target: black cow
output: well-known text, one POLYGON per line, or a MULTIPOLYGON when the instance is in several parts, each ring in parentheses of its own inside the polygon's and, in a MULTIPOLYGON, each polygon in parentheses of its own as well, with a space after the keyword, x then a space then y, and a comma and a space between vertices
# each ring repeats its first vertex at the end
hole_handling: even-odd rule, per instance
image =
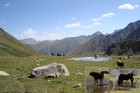
POLYGON ((129 80, 130 78, 131 82, 131 87, 133 87, 133 83, 134 79, 133 77, 133 73, 128 73, 130 74, 120 74, 118 78, 118 82, 117 80, 118 84, 118 86, 122 86, 123 80, 129 80))
POLYGON ((123 62, 117 62, 118 68, 125 68, 125 67, 123 62))
POLYGON ((103 71, 99 72, 96 72, 92 71, 92 73, 91 71, 89 75, 92 76, 97 84, 98 86, 98 80, 102 81, 104 77, 104 72, 103 71))
POLYGON ((125 68, 124 63, 120 60, 122 60, 122 58, 118 58, 120 59, 117 61, 118 68, 125 68))
POLYGON ((65 54, 57 53, 57 56, 65 56, 65 54))
POLYGON ((53 53, 50 55, 55 56, 55 54, 53 53))

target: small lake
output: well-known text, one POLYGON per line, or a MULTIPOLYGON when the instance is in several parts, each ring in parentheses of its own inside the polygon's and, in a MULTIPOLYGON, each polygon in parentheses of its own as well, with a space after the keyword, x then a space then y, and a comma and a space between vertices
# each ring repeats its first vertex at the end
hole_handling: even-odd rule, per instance
POLYGON ((94 57, 77 57, 73 58, 69 58, 69 60, 82 61, 97 61, 101 62, 104 61, 108 61, 112 59, 110 58, 102 57, 98 57, 97 59, 94 57))

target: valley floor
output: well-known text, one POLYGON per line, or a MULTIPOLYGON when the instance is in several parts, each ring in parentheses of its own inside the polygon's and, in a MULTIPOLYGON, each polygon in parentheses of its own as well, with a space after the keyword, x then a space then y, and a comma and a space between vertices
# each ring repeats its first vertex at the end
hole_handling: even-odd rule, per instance
MULTIPOLYGON (((0 93, 83 93, 87 92, 88 93, 86 89, 86 80, 88 79, 92 79, 93 81, 93 78, 89 76, 89 72, 93 70, 92 68, 96 68, 101 69, 99 68, 117 69, 117 65, 116 63, 118 59, 121 56, 111 56, 112 60, 105 62, 84 62, 80 61, 66 60, 73 57, 69 56, 33 56, 31 57, 0 57, 0 71, 4 71, 10 74, 8 75, 10 76, 0 76, 0 93), (42 66, 50 64, 51 63, 60 63, 65 64, 68 69, 70 73, 70 75, 65 77, 63 76, 56 78, 47 78, 43 77, 33 78, 28 78, 28 76, 32 69, 39 66, 42 66), (83 84, 82 85, 82 88, 73 88, 72 86, 79 83, 83 84), (91 68, 92 69, 87 69, 87 68, 91 68)), ((129 59, 125 59, 125 57, 122 61, 124 62, 126 70, 127 69, 139 69, 140 67, 140 56, 133 56, 129 59)), ((128 90, 124 91, 117 90, 117 93, 131 93, 133 90, 135 93, 139 93, 135 91, 137 91, 140 89, 138 88, 131 88, 132 91, 128 90)), ((113 91, 110 92, 113 93, 113 91)))

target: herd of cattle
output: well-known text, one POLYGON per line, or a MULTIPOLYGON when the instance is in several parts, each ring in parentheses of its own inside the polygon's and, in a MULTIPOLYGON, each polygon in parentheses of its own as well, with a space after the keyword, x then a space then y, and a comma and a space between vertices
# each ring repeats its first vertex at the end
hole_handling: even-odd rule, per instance
POLYGON ((52 53, 51 55, 54 56, 64 56, 66 55, 62 53, 58 53, 56 54, 52 53))

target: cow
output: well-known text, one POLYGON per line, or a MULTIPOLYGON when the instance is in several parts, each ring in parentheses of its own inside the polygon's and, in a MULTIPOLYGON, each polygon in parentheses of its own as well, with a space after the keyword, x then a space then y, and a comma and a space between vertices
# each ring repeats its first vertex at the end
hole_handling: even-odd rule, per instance
POLYGON ((133 87, 133 83, 134 79, 133 77, 133 73, 129 73, 127 74, 120 74, 118 78, 118 82, 117 80, 118 84, 118 86, 121 86, 122 87, 123 80, 129 80, 130 78, 131 83, 131 87, 133 87))
POLYGON ((119 60, 117 62, 118 68, 125 68, 124 64, 121 60, 121 58, 119 58, 119 60))
POLYGON ((91 71, 89 75, 93 77, 95 81, 93 81, 97 83, 98 86, 98 81, 99 79, 101 83, 104 77, 104 73, 110 73, 107 71, 96 72, 92 71, 92 73, 91 71))

